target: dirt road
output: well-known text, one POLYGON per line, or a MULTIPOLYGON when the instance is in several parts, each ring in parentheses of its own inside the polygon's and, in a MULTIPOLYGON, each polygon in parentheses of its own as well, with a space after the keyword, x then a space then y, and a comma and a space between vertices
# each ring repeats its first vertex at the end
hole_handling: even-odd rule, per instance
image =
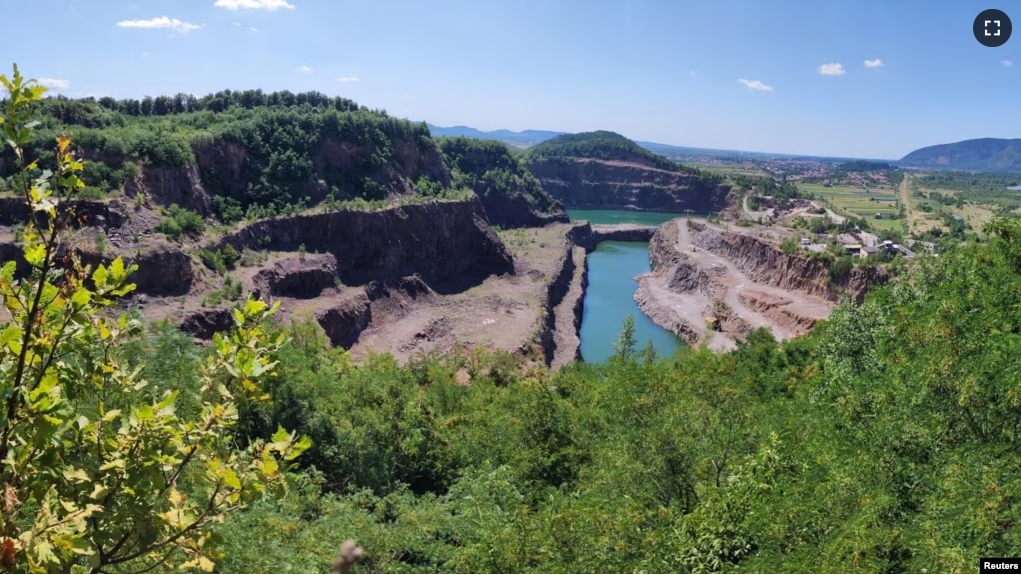
MULTIPOLYGON (((769 327, 777 339, 784 339, 790 336, 788 332, 765 317, 747 307, 739 300, 738 295, 741 290, 754 283, 730 261, 705 250, 692 251, 693 244, 690 235, 686 219, 680 219, 677 226, 678 233, 675 245, 679 251, 700 262, 701 267, 711 269, 725 269, 727 274, 718 277, 719 282, 725 289, 722 299, 736 314, 754 327, 769 327)), ((765 286, 755 286, 760 289, 765 286)))

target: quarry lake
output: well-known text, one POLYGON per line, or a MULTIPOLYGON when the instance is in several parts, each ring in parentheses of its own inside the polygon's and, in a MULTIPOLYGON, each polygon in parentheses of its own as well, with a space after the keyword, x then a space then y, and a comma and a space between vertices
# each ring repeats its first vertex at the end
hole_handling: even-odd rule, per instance
MULTIPOLYGON (((585 294, 582 321, 580 332, 581 352, 584 361, 594 363, 603 362, 613 354, 613 345, 622 328, 624 318, 629 314, 635 318, 636 349, 643 349, 650 340, 659 356, 667 357, 686 344, 673 333, 653 323, 639 308, 633 297, 638 286, 633 277, 650 271, 648 243, 605 241, 598 244, 595 250, 587 255, 588 275, 588 286, 585 294)), ((572 220, 586 220, 594 224, 610 224, 631 223, 647 225, 658 225, 681 214, 616 210, 567 210, 572 220)))
POLYGON ((625 210, 594 210, 572 209, 568 208, 567 212, 571 221, 587 220, 592 224, 618 224, 627 223, 657 226, 674 218, 684 215, 679 213, 649 212, 625 210))

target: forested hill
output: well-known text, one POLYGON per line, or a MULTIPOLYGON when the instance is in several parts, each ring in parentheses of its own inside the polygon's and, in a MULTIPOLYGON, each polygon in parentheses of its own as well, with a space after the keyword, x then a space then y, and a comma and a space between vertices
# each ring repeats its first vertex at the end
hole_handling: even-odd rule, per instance
MULTIPOLYGON (((464 178, 456 182, 426 124, 391 117, 383 110, 371 110, 348 99, 317 93, 248 91, 223 91, 202 97, 183 94, 138 100, 48 98, 39 104, 41 125, 35 134, 30 154, 45 156, 57 133, 69 132, 87 159, 88 196, 97 197, 120 192, 140 193, 165 205, 173 203, 229 223, 245 217, 256 218, 286 213, 325 202, 333 204, 351 200, 374 202, 410 195, 434 197, 464 194, 466 181, 486 175, 461 172, 464 178)), ((529 204, 551 207, 540 187, 526 186, 520 189, 497 186, 486 188, 490 195, 509 193, 528 196, 529 204)), ((9 150, 0 155, 0 191, 8 187, 13 167, 9 150)))
POLYGON ((619 134, 608 131, 596 131, 574 134, 565 134, 550 139, 528 149, 525 153, 526 161, 530 163, 535 161, 568 158, 586 158, 622 161, 637 163, 651 167, 673 171, 690 171, 673 162, 640 146, 633 141, 619 134))
POLYGON ((910 153, 900 160, 902 166, 911 166, 956 169, 1004 171, 1021 171, 1021 139, 1006 139, 984 138, 963 141, 955 143, 925 147, 910 153))

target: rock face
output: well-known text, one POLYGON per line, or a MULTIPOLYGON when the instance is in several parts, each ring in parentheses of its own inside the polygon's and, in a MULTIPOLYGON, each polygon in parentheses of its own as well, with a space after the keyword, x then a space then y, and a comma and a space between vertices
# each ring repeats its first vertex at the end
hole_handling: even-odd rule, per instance
MULTIPOLYGON (((70 212, 72 227, 87 227, 92 226, 108 228, 120 228, 127 220, 126 213, 120 202, 103 202, 87 200, 71 200, 61 204, 61 214, 66 207, 70 212)), ((30 213, 29 204, 22 197, 1 197, 0 202, 0 226, 20 226, 29 220, 30 213)))
POLYGON ((124 189, 126 195, 133 197, 139 193, 144 193, 158 204, 166 206, 174 204, 199 213, 204 216, 212 215, 212 206, 210 198, 203 185, 198 166, 193 164, 185 167, 150 167, 141 165, 137 175, 125 184, 124 189))
POLYGON ((270 295, 281 297, 290 297, 304 299, 318 297, 324 289, 334 286, 337 278, 337 260, 332 254, 312 254, 301 257, 293 257, 275 262, 269 269, 260 270, 254 277, 256 285, 270 295))
POLYGON ((835 301, 845 292, 860 303, 870 287, 885 283, 889 279, 887 274, 879 269, 853 268, 848 275, 836 282, 827 282, 828 265, 823 261, 785 253, 765 242, 742 234, 722 232, 700 223, 692 221, 689 227, 694 245, 732 261, 755 281, 787 290, 794 290, 835 301))
POLYGON ((690 210, 702 214, 715 212, 726 207, 730 188, 707 177, 679 171, 671 171, 633 162, 579 158, 535 159, 528 164, 529 170, 538 177, 548 192, 570 208, 630 209, 671 212, 690 210))
POLYGON ((394 280, 417 273, 437 291, 468 281, 475 281, 493 274, 514 273, 513 261, 502 243, 481 215, 482 209, 475 199, 400 206, 373 212, 341 211, 259 221, 225 237, 212 248, 217 250, 229 243, 239 250, 267 245, 275 249, 292 250, 303 244, 308 251, 329 252, 336 258, 338 274, 345 285, 362 285, 374 280, 394 280))
POLYGON ((372 316, 369 297, 364 293, 360 293, 338 305, 319 311, 316 316, 317 321, 323 328, 332 345, 348 349, 357 341, 360 334, 369 326, 372 316))
POLYGON ((509 196, 494 194, 484 195, 480 194, 480 199, 491 224, 506 228, 527 227, 540 227, 556 222, 568 222, 569 218, 562 206, 558 203, 555 209, 549 212, 544 212, 537 209, 530 204, 527 197, 520 195, 509 196))
POLYGON ((212 338, 215 333, 227 331, 234 326, 234 322, 231 311, 227 309, 217 309, 215 310, 205 310, 193 313, 187 316, 179 326, 182 331, 202 340, 207 340, 212 338))

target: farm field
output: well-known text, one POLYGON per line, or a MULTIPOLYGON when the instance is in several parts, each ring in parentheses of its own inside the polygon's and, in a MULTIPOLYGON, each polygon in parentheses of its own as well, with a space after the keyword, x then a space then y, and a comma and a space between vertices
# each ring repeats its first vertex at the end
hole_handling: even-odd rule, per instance
POLYGON ((903 223, 898 220, 876 219, 876 213, 895 215, 899 210, 896 188, 869 188, 868 192, 857 186, 835 186, 829 187, 818 184, 798 184, 802 190, 812 193, 816 198, 827 201, 838 213, 850 214, 867 219, 876 230, 892 230, 903 231, 903 223))

